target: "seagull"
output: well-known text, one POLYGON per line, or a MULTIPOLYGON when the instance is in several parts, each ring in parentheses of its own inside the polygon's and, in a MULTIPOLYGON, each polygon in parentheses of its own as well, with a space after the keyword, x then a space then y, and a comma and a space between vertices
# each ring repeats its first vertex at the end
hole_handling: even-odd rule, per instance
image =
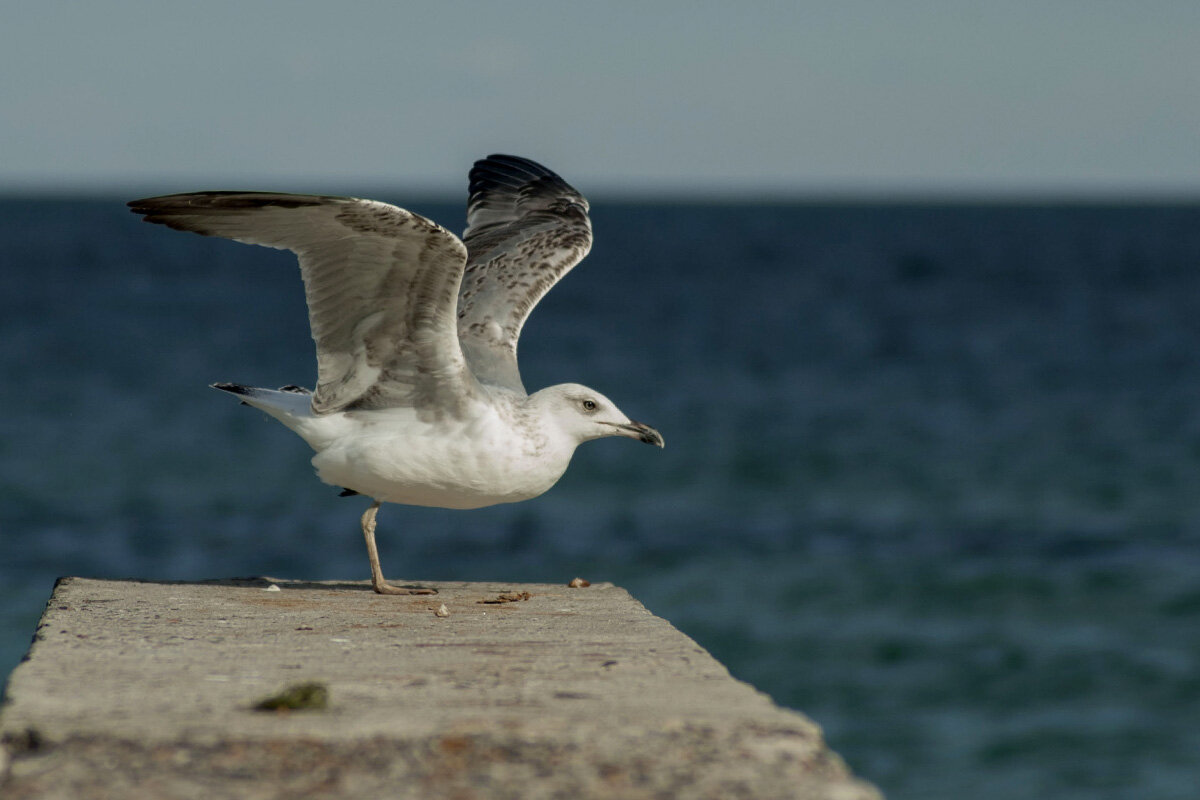
POLYGON ((606 396, 581 384, 564 383, 527 394, 518 370, 516 343, 533 306, 591 250, 592 231, 587 200, 554 172, 526 158, 496 154, 476 162, 470 172, 466 230, 462 239, 425 217, 380 201, 347 197, 281 193, 212 191, 152 197, 127 203, 147 223, 294 252, 299 260, 317 358, 316 389, 287 386, 277 390, 230 383, 212 385, 271 415, 305 440, 315 452, 312 463, 321 481, 373 500, 361 518, 375 592, 382 594, 431 594, 428 588, 392 586, 384 578, 375 541, 376 517, 382 502, 463 510, 526 500, 544 494, 563 475, 578 444, 617 435, 664 447, 660 432, 628 417, 606 396))

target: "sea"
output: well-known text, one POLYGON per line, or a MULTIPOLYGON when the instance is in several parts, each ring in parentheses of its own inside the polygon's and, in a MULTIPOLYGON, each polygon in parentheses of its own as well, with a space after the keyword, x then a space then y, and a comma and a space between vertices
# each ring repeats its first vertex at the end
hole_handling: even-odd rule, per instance
MULTIPOLYGON (((468 512, 384 506, 378 536, 386 573, 401 580, 614 581, 709 650, 739 678, 813 718, 853 770, 894 798, 1192 799, 1200 787, 1200 203, 619 202, 593 201, 594 252, 538 305, 523 333, 520 363, 530 389, 572 380, 593 386, 665 435, 665 451, 616 438, 583 445, 559 485, 535 501, 468 512)), ((185 580, 260 575, 300 579, 367 579, 369 570, 357 521, 367 501, 343 497, 313 477, 306 444, 272 420, 207 387, 213 381, 313 385, 315 365, 299 275, 291 255, 142 225, 118 197, 58 198, 0 197, 0 676, 21 660, 56 576, 185 580)), ((461 230, 464 204, 393 193, 380 196, 461 230)))

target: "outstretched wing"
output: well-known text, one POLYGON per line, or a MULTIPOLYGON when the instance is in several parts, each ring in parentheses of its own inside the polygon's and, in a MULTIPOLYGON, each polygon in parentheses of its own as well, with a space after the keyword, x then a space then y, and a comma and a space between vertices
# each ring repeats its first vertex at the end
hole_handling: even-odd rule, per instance
POLYGON ((517 342, 526 318, 544 295, 590 251, 592 231, 585 198, 553 172, 532 161, 514 156, 492 155, 475 163, 470 173, 468 224, 464 237, 469 254, 458 303, 458 335, 470 369, 479 381, 524 392, 517 364, 517 342))
POLYGON ((128 205, 148 221, 181 230, 292 251, 299 257, 318 363, 318 383, 311 402, 315 414, 351 409, 435 405, 452 412, 477 390, 458 343, 455 320, 457 294, 466 260, 466 249, 457 237, 427 219, 386 203, 352 198, 274 193, 204 192, 135 200, 128 205))

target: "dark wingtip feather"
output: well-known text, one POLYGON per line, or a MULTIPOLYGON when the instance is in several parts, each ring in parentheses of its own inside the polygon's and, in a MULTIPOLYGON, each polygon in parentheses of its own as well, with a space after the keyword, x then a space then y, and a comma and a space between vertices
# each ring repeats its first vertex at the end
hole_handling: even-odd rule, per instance
POLYGON ((130 201, 126 204, 133 213, 145 215, 148 222, 163 222, 157 216, 201 211, 213 213, 233 212, 272 206, 286 208, 296 208, 316 206, 338 198, 316 195, 268 192, 218 191, 203 191, 150 197, 130 201))
POLYGON ((485 192, 504 191, 514 193, 523 186, 541 181, 554 185, 558 189, 573 191, 560 176, 537 162, 522 157, 500 154, 494 154, 475 162, 469 174, 469 196, 474 197, 485 192))
POLYGON ((555 173, 539 163, 523 157, 503 154, 492 154, 475 162, 472 170, 491 171, 522 178, 551 176, 558 177, 555 173))
MULTIPOLYGON (((541 202, 549 205, 567 201, 561 210, 566 211, 569 206, 578 206, 577 210, 585 215, 588 207, 586 201, 578 191, 554 172, 534 161, 516 156, 494 154, 476 162, 469 174, 468 203, 468 220, 474 213, 491 209, 499 211, 502 216, 515 213, 518 205, 541 202)), ((484 227, 496 221, 480 218, 476 225, 484 227)))

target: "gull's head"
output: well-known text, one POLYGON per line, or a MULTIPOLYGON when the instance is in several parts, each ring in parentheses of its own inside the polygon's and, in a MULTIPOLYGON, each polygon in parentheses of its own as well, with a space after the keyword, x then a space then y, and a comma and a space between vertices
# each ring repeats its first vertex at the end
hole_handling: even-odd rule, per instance
POLYGON ((664 440, 659 432, 647 425, 631 420, 608 398, 592 389, 578 384, 561 384, 541 390, 528 398, 548 417, 551 423, 577 444, 594 439, 613 436, 623 436, 664 448, 664 440))

